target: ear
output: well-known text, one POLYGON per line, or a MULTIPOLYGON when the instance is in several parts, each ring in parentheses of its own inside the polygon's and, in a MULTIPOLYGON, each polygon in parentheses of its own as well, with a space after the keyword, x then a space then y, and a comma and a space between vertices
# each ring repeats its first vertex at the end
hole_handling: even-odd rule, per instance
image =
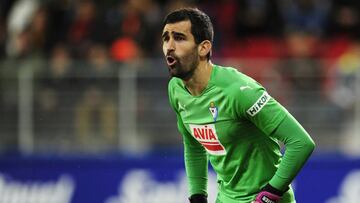
POLYGON ((199 55, 201 58, 206 57, 207 54, 210 53, 210 52, 212 48, 212 44, 209 40, 205 40, 199 44, 198 47, 198 51, 199 55))

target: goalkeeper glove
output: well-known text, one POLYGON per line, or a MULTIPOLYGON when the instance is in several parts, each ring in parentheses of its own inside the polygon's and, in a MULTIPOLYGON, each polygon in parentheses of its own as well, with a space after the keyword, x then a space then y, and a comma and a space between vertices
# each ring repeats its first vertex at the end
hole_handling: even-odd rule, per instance
MULTIPOLYGON (((284 192, 282 192, 273 187, 269 184, 268 183, 256 197, 255 201, 252 203, 277 203, 281 198, 284 192)), ((285 190, 286 191, 289 189, 285 190)))
POLYGON ((196 194, 192 195, 189 199, 189 202, 192 203, 207 203, 207 196, 203 194, 196 194))

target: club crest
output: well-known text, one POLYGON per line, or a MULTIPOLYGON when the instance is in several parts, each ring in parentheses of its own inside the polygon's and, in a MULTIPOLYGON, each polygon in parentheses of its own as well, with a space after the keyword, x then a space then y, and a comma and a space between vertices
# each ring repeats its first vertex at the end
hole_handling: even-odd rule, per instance
POLYGON ((214 102, 211 102, 210 105, 209 109, 213 117, 214 121, 215 122, 216 122, 218 115, 218 108, 216 107, 214 102))

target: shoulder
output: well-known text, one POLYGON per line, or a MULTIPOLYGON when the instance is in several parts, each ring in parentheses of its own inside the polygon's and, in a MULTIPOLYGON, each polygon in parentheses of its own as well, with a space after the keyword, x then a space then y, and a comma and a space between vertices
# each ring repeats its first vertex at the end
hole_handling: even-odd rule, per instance
POLYGON ((176 90, 183 87, 183 83, 182 83, 181 79, 174 77, 169 81, 168 86, 168 96, 171 107, 176 111, 176 107, 175 102, 176 104, 175 98, 177 97, 176 94, 178 91, 176 90))
POLYGON ((227 97, 229 102, 234 105, 235 109, 236 109, 240 112, 244 112, 248 109, 257 101, 263 96, 267 94, 265 89, 262 85, 252 78, 244 74, 233 68, 229 67, 219 67, 216 74, 217 82, 216 86, 220 87, 221 89, 227 97))
POLYGON ((258 89, 263 89, 263 87, 256 81, 252 78, 232 67, 228 67, 216 66, 216 71, 214 77, 216 78, 212 81, 214 81, 215 85, 221 88, 228 93, 232 95, 233 94, 237 95, 242 94, 246 94, 250 92, 254 91, 258 89))
POLYGON ((183 87, 182 86, 182 82, 181 79, 174 77, 172 77, 169 82, 168 85, 168 89, 169 93, 172 93, 174 89, 179 88, 183 87))

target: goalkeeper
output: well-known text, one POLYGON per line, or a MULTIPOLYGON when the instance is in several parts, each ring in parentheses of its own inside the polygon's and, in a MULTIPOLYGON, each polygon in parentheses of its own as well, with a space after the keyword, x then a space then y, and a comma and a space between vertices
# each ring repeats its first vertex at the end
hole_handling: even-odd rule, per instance
POLYGON ((217 174, 218 190, 216 203, 295 203, 294 193, 290 185, 314 149, 315 144, 303 127, 290 115, 288 111, 269 95, 263 87, 251 78, 230 67, 223 67, 211 63, 210 59, 213 39, 213 27, 209 17, 201 11, 195 8, 185 8, 172 12, 166 16, 163 23, 162 42, 163 50, 167 63, 169 72, 172 77, 168 85, 169 101, 177 116, 177 122, 178 128, 183 137, 185 165, 189 185, 190 203, 207 203, 207 178, 208 160, 217 174), (286 149, 284 155, 280 154, 280 148, 278 141, 284 142, 286 149))

